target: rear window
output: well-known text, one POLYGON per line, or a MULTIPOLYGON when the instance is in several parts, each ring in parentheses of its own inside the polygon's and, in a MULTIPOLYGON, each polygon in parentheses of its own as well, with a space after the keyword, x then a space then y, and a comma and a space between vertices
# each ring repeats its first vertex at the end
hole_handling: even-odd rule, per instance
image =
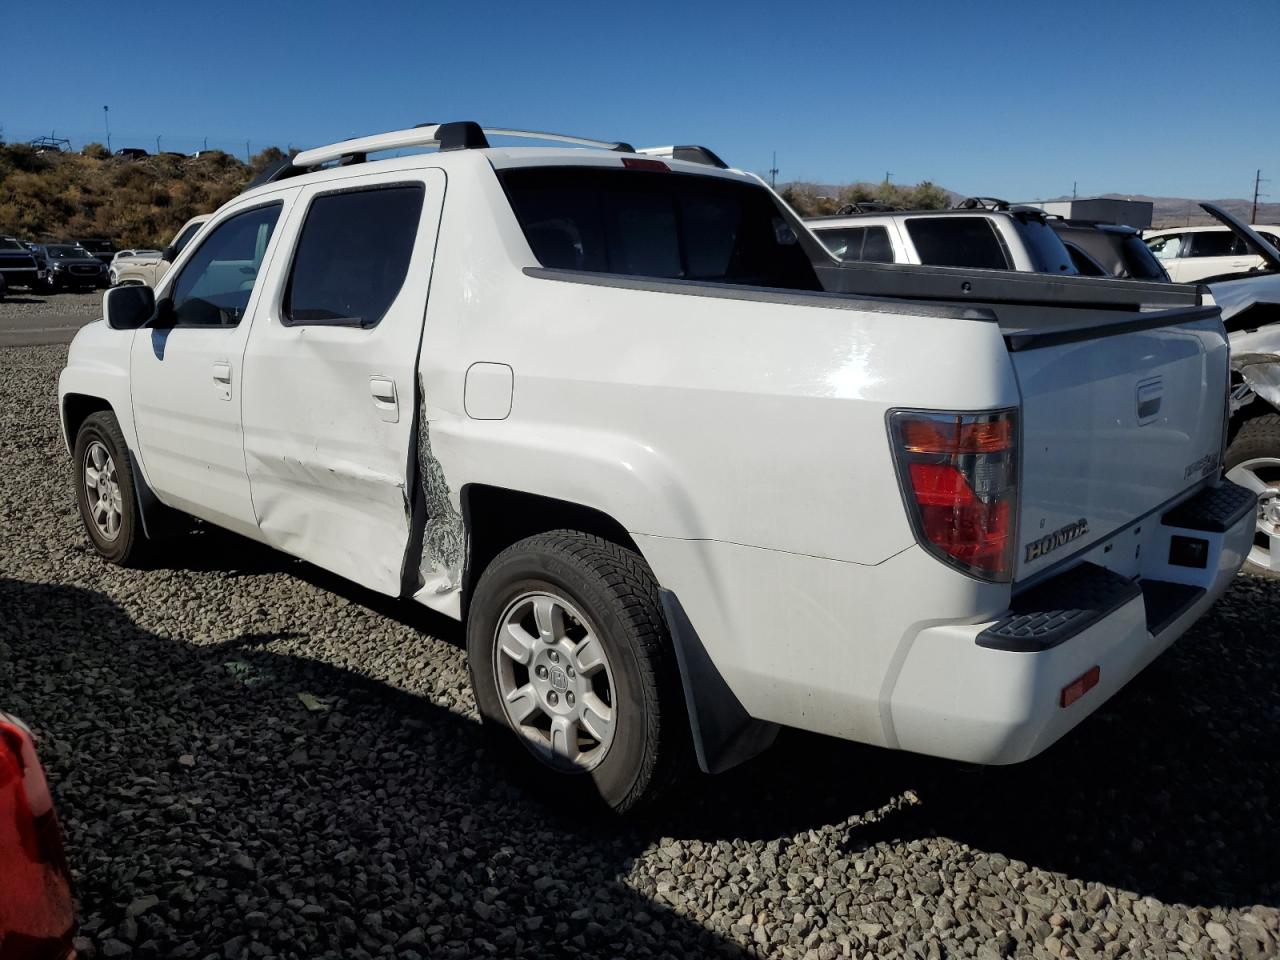
POLYGON ((1073 274, 1077 272, 1076 266, 1061 239, 1057 234, 1045 221, 1035 217, 1024 218, 1020 215, 1013 218, 1015 224, 1031 259, 1034 271, 1042 273, 1073 274))
POLYGON ((1097 277, 1109 275, 1100 264, 1093 260, 1091 256, 1079 247, 1069 242, 1065 245, 1071 257, 1076 272, 1081 275, 1097 277))
POLYGON ((0 238, 0 249, 7 250, 20 250, 25 252, 26 248, 22 244, 15 240, 7 238, 0 238))
POLYGON ((844 261, 883 262, 893 262, 893 252, 887 229, 882 226, 868 226, 864 227, 846 227, 826 229, 816 232, 819 237, 832 254, 844 261))
POLYGON ((544 267, 655 278, 692 280, 808 290, 820 289, 813 267, 785 218, 764 188, 708 176, 588 167, 526 167, 498 172, 533 254, 544 267))
POLYGON ((1136 235, 1126 235, 1122 242, 1122 250, 1125 264, 1130 276, 1142 280, 1165 281, 1169 279, 1168 274, 1142 239, 1136 235))
POLYGON ((906 226, 921 262, 926 265, 964 267, 987 269, 1008 269, 1012 267, 996 229, 986 217, 972 216, 968 217, 919 217, 906 219, 906 226))

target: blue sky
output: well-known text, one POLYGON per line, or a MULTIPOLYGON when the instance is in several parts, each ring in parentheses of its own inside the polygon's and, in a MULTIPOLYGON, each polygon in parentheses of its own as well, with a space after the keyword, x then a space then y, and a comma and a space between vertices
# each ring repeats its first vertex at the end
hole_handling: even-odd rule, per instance
POLYGON ((627 3, 327 2, 301 3, 224 0, 157 5, 115 0, 110 3, 61 4, 59 16, 7 17, 0 64, 0 125, 10 141, 54 131, 79 142, 103 138, 103 104, 109 105, 113 147, 136 146, 190 151, 208 137, 212 147, 311 145, 430 120, 475 119, 485 124, 553 130, 647 144, 687 142, 707 144, 735 165, 765 173, 776 149, 780 180, 830 181, 931 179, 956 191, 1025 199, 1069 193, 1120 192, 1207 197, 1245 196, 1257 167, 1274 178, 1273 199, 1280 196, 1280 111, 1274 82, 1280 51, 1280 4, 1277 0, 1035 3, 845 2, 627 3))

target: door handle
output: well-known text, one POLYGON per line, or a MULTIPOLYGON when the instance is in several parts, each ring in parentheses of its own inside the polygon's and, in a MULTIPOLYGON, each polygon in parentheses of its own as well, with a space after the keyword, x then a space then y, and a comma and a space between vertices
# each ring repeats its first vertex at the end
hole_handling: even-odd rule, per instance
POLYGON ((232 382, 232 371, 231 364, 226 361, 215 361, 212 366, 212 376, 216 391, 220 399, 231 400, 232 382))
POLYGON ((370 379, 370 391, 375 407, 378 411, 380 419, 385 422, 394 423, 399 421, 398 396, 395 381, 391 378, 373 375, 370 379))

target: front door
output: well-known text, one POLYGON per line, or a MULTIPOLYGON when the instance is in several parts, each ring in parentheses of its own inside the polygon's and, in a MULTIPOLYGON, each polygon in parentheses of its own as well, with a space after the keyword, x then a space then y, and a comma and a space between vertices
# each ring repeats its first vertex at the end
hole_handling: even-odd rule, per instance
POLYGON ((240 366, 258 295, 258 279, 271 261, 277 224, 283 219, 284 199, 276 199, 229 211, 188 255, 180 259, 157 292, 158 318, 168 314, 166 300, 173 308, 162 328, 143 328, 135 334, 131 355, 131 392, 140 453, 147 479, 162 503, 248 536, 258 536, 245 467, 240 422, 242 378, 240 366))
POLYGON ((292 251, 265 288, 244 361, 244 451, 258 523, 266 542, 381 593, 400 594, 403 568, 410 537, 416 404, 416 374, 436 237, 446 185, 442 170, 426 169, 343 176, 302 188, 282 248, 292 251))

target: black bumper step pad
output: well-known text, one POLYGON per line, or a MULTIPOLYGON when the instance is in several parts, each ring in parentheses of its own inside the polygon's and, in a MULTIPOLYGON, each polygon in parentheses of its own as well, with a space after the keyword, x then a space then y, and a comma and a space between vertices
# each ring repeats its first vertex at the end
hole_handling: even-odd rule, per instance
POLYGON ((1250 489, 1225 480, 1217 486, 1208 488, 1165 513, 1162 518, 1162 525, 1212 533, 1225 533, 1245 515, 1256 509, 1258 496, 1250 489))
POLYGON ((1053 647, 1080 633, 1142 593, 1139 584, 1098 565, 1085 562, 1044 583, 1028 589, 1014 598, 1008 615, 979 634, 976 641, 979 646, 1014 652, 1037 652, 1053 647))

